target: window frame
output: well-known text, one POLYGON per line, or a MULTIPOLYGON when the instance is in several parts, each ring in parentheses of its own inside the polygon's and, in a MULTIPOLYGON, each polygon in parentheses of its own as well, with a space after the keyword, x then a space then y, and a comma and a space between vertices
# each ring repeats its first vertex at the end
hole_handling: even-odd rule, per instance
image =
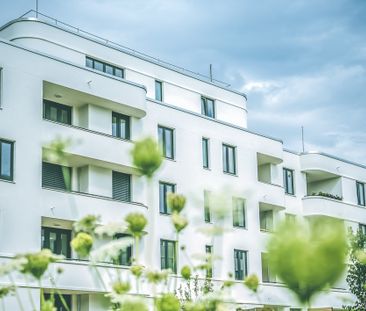
POLYGON ((163 157, 170 160, 175 160, 175 129, 173 128, 168 127, 160 125, 158 125, 158 138, 159 146, 160 146, 163 157), (166 139, 165 131, 170 131, 171 133, 171 156, 167 156, 166 139))
MULTIPOLYGON (((213 261, 211 257, 211 267, 206 269, 206 278, 213 278, 213 261)), ((211 254, 212 257, 213 251, 213 245, 205 245, 205 253, 207 254, 211 254)))
POLYGON ((93 57, 89 56, 86 55, 85 66, 88 68, 99 71, 111 76, 122 79, 125 79, 125 68, 100 60, 93 57), (101 64, 103 69, 101 70, 95 68, 95 63, 97 62, 101 64), (113 69, 113 73, 107 73, 106 67, 109 66, 113 69), (116 74, 117 69, 118 70, 120 70, 122 74, 122 77, 116 74), (93 66, 88 66, 88 61, 90 61, 92 65, 93 66))
POLYGON ((216 103, 214 99, 208 97, 202 96, 201 97, 201 114, 209 118, 216 119, 216 103), (213 114, 211 117, 208 113, 208 101, 212 102, 212 110, 213 114))
POLYGON ((202 165, 204 169, 210 169, 210 139, 206 137, 202 137, 201 145, 202 149, 202 165), (206 154, 206 158, 205 156, 206 154))
POLYGON ((360 223, 359 224, 359 229, 365 236, 366 234, 366 224, 360 223))
POLYGON ((3 67, 0 67, 0 110, 2 110, 3 96, 4 89, 3 84, 3 67))
POLYGON ((176 184, 168 182, 163 181, 159 181, 159 213, 163 215, 171 215, 171 210, 170 210, 167 198, 168 193, 176 193, 176 184), (174 189, 173 190, 172 192, 167 192, 166 188, 168 187, 166 186, 170 186, 174 189), (161 192, 161 188, 163 185, 163 195, 161 192), (163 201, 162 199, 163 197, 163 201))
POLYGON ((120 202, 124 202, 131 203, 132 201, 133 190, 132 187, 132 175, 130 174, 112 170, 112 199, 120 202), (115 192, 115 186, 114 179, 115 181, 115 176, 119 176, 117 175, 123 175, 128 176, 128 199, 126 200, 119 199, 115 192))
POLYGON ((292 169, 287 168, 283 168, 283 183, 285 194, 290 195, 296 196, 295 195, 295 181, 294 179, 295 175, 295 171, 292 169), (290 192, 288 191, 289 187, 287 175, 287 172, 290 172, 291 174, 291 182, 292 192, 290 192))
POLYGON ((13 141, 8 140, 0 138, 0 180, 3 180, 13 182, 14 180, 14 153, 15 147, 14 149, 15 142, 13 141), (2 146, 3 142, 5 144, 9 144, 10 146, 10 176, 2 175, 1 170, 2 170, 1 166, 3 154, 2 156, 2 146))
POLYGON ((160 265, 162 270, 165 269, 171 269, 176 275, 177 271, 177 253, 176 244, 177 242, 173 240, 164 239, 160 239, 160 265), (173 245, 173 270, 170 266, 169 268, 168 246, 171 242, 173 245), (165 243, 164 250, 164 257, 162 251, 164 242, 165 243), (165 259, 163 265, 163 258, 165 259))
POLYGON ((210 198, 211 196, 211 191, 205 190, 204 191, 204 217, 205 223, 212 223, 210 198))
POLYGON ((356 187, 357 201, 357 205, 361 206, 366 207, 366 198, 365 187, 365 183, 358 181, 356 181, 356 187))
MULTIPOLYGON (((116 265, 125 266, 131 266, 133 261, 134 247, 135 246, 131 245, 125 248, 126 249, 120 250, 118 260, 112 262, 116 265), (122 256, 124 252, 127 252, 128 255, 127 256, 129 255, 129 261, 125 263, 122 262, 122 256)), ((129 237, 133 237, 129 234, 127 233, 118 233, 114 235, 113 238, 115 240, 122 238, 129 237)))
POLYGON ((157 79, 156 78, 154 82, 155 90, 155 100, 160 101, 158 102, 163 102, 164 100, 163 85, 163 81, 157 79), (159 84, 160 94, 160 99, 158 98, 157 93, 157 87, 159 84))
POLYGON ((238 228, 246 229, 247 224, 246 220, 246 201, 244 198, 238 197, 233 197, 232 200, 232 211, 233 223, 233 227, 238 228), (242 210, 237 210, 237 204, 239 201, 243 203, 242 210), (243 223, 242 225, 240 221, 238 221, 242 219, 237 219, 235 216, 239 214, 240 213, 243 219, 243 223))
POLYGON ((72 113, 73 107, 67 105, 44 99, 43 102, 43 118, 46 120, 63 124, 72 125, 73 120, 72 113), (51 107, 56 108, 57 112, 56 120, 53 120, 49 117, 47 117, 47 113, 49 110, 49 116, 50 114, 50 109, 51 107), (66 112, 68 116, 69 122, 62 122, 59 118, 59 112, 62 111, 67 111, 66 112))
POLYGON ((241 281, 245 279, 245 278, 248 274, 248 251, 246 250, 234 249, 234 278, 235 280, 239 280, 241 281), (240 258, 237 258, 236 254, 243 254, 244 256, 244 271, 237 270, 237 265, 239 268, 239 262, 236 260, 240 258), (243 272, 242 274, 240 273, 243 272), (238 263, 238 265, 236 264, 238 263))
POLYGON ((237 151, 237 147, 235 146, 224 143, 222 143, 222 151, 223 167, 223 171, 226 175, 227 174, 235 176, 237 175, 237 154, 236 156, 237 151), (229 150, 232 150, 233 152, 233 171, 230 171, 230 167, 229 154, 230 154, 229 150))
POLYGON ((259 210, 259 219, 260 231, 265 232, 273 232, 274 228, 274 220, 275 216, 274 214, 274 210, 270 209, 266 210, 259 210), (266 225, 266 228, 263 228, 262 225, 262 219, 261 214, 264 213, 268 213, 270 212, 272 216, 271 223, 271 228, 268 228, 266 225))
POLYGON ((130 116, 119 113, 112 111, 112 136, 115 137, 126 140, 130 140, 131 136, 131 118, 130 116), (120 126, 117 126, 118 125, 119 125, 121 120, 124 120, 125 122, 125 133, 126 133, 125 137, 122 137, 121 132, 120 126), (116 118, 116 133, 114 133, 113 121, 115 117, 116 118))
MULTIPOLYGON (((64 308, 63 304, 59 295, 60 294, 54 294, 54 302, 56 310, 56 311, 63 310, 64 308)), ((72 309, 73 295, 69 294, 61 294, 66 304, 69 308, 71 311, 72 309)), ((51 298, 51 294, 49 293, 44 293, 44 299, 46 300, 50 300, 51 298)))
POLYGON ((72 191, 72 179, 73 171, 72 167, 61 165, 59 164, 42 161, 42 168, 41 166, 42 171, 41 182, 42 188, 45 188, 55 190, 64 191, 68 192, 72 191), (53 166, 57 166, 60 167, 62 175, 63 181, 65 187, 58 187, 46 185, 44 185, 44 164, 53 166), (65 178, 65 171, 68 170, 68 172, 70 180, 69 179, 70 184, 69 185, 67 184, 68 182, 65 178))
MULTIPOLYGON (((57 228, 45 226, 42 226, 41 229, 41 249, 45 248, 49 249, 54 253, 57 254, 54 250, 51 250, 51 248, 45 246, 47 243, 42 243, 46 241, 46 236, 48 236, 48 245, 49 246, 49 237, 51 232, 56 233, 57 239, 56 243, 57 243, 61 251, 62 247, 62 244, 60 238, 61 234, 66 234, 67 238, 67 240, 66 247, 67 247, 66 251, 67 255, 66 254, 66 259, 72 259, 72 252, 70 244, 72 237, 72 230, 61 228, 57 228), (43 241, 42 239, 43 236, 43 241)), ((62 255, 62 252, 59 254, 58 255, 62 255)))
POLYGON ((263 253, 262 251, 261 256, 261 262, 262 278, 262 282, 265 283, 277 283, 276 278, 276 277, 271 270, 269 262, 269 254, 267 253, 263 253), (266 280, 265 277, 264 270, 266 270, 266 280), (266 265, 263 264, 265 263, 266 265))

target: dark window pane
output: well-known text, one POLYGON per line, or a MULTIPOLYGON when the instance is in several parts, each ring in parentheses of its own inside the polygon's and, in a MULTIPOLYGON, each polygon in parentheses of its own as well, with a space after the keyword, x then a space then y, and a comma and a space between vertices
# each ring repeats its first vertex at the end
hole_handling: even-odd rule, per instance
POLYGON ((365 184, 360 182, 356 182, 357 195, 357 199, 358 205, 364 206, 366 205, 365 194, 365 184))
POLYGON ((104 71, 104 64, 102 62, 95 60, 94 61, 94 69, 101 71, 105 72, 104 71))
POLYGON ((114 74, 115 76, 120 78, 124 78, 124 70, 115 67, 115 71, 114 74))
POLYGON ((163 101, 162 83, 162 82, 155 80, 155 99, 159 101, 163 101))
MULTIPOLYGON (((121 250, 118 262, 114 264, 117 264, 121 265, 130 266, 132 263, 132 254, 133 252, 132 245, 126 248, 122 250, 121 250)), ((116 234, 114 238, 117 239, 128 237, 132 237, 131 236, 127 234, 119 233, 120 234, 116 234)))
POLYGON ((159 145, 165 158, 174 159, 174 130, 172 129, 159 126, 158 129, 158 135, 159 145))
POLYGON ((43 162, 42 165, 42 187, 46 187, 64 190, 71 190, 71 168, 69 167, 43 162))
POLYGON ((213 118, 215 118, 215 105, 213 100, 203 97, 201 99, 201 113, 206 116, 213 118))
POLYGON ((44 296, 45 300, 52 300, 54 301, 54 305, 56 309, 56 311, 64 311, 71 310, 72 308, 72 296, 70 295, 62 294, 63 299, 66 304, 68 308, 65 308, 63 303, 60 297, 56 292, 53 296, 53 297, 49 294, 45 293, 44 296))
POLYGON ((130 117, 125 115, 113 112, 112 115, 112 134, 113 136, 125 139, 130 139, 130 117))
POLYGON ((72 107, 54 102, 46 100, 44 100, 44 118, 53 121, 71 125, 71 121, 72 107))
POLYGON ((1 179, 12 180, 13 178, 13 143, 8 142, 4 141, 0 141, 0 177, 1 179))
POLYGON ((230 146, 223 144, 223 170, 225 173, 236 174, 236 160, 235 147, 230 146))
POLYGON ((171 211, 167 201, 168 194, 170 193, 174 193, 175 191, 175 186, 176 185, 167 183, 161 182, 159 182, 159 209, 160 213, 165 214, 171 214, 171 211))
MULTIPOLYGON (((209 264, 207 269, 206 270, 206 277, 211 278, 212 278, 213 274, 213 266, 212 268, 213 262, 212 257, 210 256, 208 260, 209 261, 208 264, 209 264)), ((213 249, 212 245, 206 245, 205 247, 206 253, 207 255, 212 255, 212 249, 213 249)))
POLYGON ((284 178, 284 183, 285 193, 293 195, 294 193, 294 185, 293 174, 293 170, 288 169, 284 168, 283 170, 284 178))
POLYGON ((203 167, 205 168, 209 168, 209 139, 206 138, 202 138, 202 149, 203 163, 203 167))
POLYGON ((41 247, 49 249, 54 253, 59 255, 63 255, 67 258, 71 258, 71 249, 70 245, 71 237, 71 230, 62 229, 46 227, 42 227, 42 243, 41 247))
POLYGON ((113 66, 106 64, 105 67, 105 72, 108 74, 112 75, 114 74, 114 70, 113 66))
POLYGON ((245 200, 240 198, 233 198, 233 226, 238 227, 244 227, 246 226, 245 219, 245 200))
POLYGON ((211 217, 210 200, 210 192, 208 191, 204 191, 204 216, 205 222, 210 223, 211 221, 211 217))
POLYGON ((175 241, 161 240, 160 244, 161 256, 161 269, 171 269, 175 274, 176 272, 176 258, 175 241))
POLYGON ((247 253, 246 251, 238 250, 234 250, 234 259, 235 279, 238 280, 244 280, 244 279, 247 275, 247 253))
POLYGON ((131 200, 131 175, 113 171, 112 174, 112 187, 113 199, 123 201, 130 202, 131 200))
POLYGON ((86 66, 90 68, 93 68, 94 66, 94 64, 93 59, 92 59, 88 57, 86 59, 86 66))

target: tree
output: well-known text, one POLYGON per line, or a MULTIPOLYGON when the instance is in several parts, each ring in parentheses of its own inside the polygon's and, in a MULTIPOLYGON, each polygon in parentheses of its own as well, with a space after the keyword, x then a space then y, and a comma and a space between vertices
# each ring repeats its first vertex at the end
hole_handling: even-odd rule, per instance
POLYGON ((348 272, 346 279, 349 286, 350 290, 355 296, 357 300, 352 306, 345 306, 346 310, 359 311, 366 310, 366 263, 364 259, 365 252, 366 248, 366 235, 359 229, 355 234, 351 231, 350 238, 350 262, 348 272))

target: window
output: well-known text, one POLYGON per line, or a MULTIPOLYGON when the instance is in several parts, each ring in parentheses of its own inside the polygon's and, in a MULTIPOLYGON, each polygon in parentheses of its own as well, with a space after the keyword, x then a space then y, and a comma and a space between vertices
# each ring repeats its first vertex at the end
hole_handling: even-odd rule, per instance
POLYGON ((119 172, 113 171, 112 172, 112 195, 113 199, 121 201, 130 202, 131 200, 131 175, 119 172))
POLYGON ((65 105, 46 100, 45 99, 43 103, 44 111, 44 118, 53 121, 65 124, 71 125, 72 121, 72 107, 65 105))
POLYGON ((244 280, 244 279, 247 275, 247 251, 239 250, 235 249, 234 252, 234 260, 235 276, 235 280, 244 280))
POLYGON ((245 214, 245 200, 241 198, 233 198, 232 202, 233 206, 233 226, 236 227, 240 227, 244 228, 246 227, 245 214))
POLYGON ((52 188, 56 189, 65 190, 71 190, 71 168, 65 166, 43 162, 42 165, 42 187, 52 188))
POLYGON ((166 127, 158 126, 158 134, 159 144, 162 151, 164 157, 170 159, 174 159, 174 130, 166 127))
POLYGON ((365 236, 366 234, 366 224, 359 224, 359 229, 365 236))
POLYGON ((202 150, 203 164, 203 168, 209 169, 208 168, 210 167, 209 158, 209 139, 207 138, 202 138, 202 150))
POLYGON ((215 107, 214 100, 205 97, 201 97, 201 113, 206 116, 208 117, 215 118, 215 107))
POLYGON ((236 151, 235 147, 224 144, 223 145, 223 171, 226 173, 232 174, 236 174, 236 156, 235 151, 236 151))
POLYGON ((262 253, 261 255, 262 273, 262 281, 265 282, 270 283, 274 283, 276 282, 276 278, 274 274, 272 272, 270 268, 269 261, 269 257, 267 253, 262 253))
POLYGON ((56 311, 63 311, 72 310, 72 296, 70 295, 62 294, 62 297, 64 301, 64 303, 62 301, 59 295, 60 294, 55 294, 52 296, 49 294, 44 294, 45 301, 46 300, 54 300, 54 305, 56 309, 56 311), (68 308, 65 308, 64 304, 65 303, 67 307, 68 308))
POLYGON ((273 210, 267 210, 263 211, 260 211, 260 230, 265 231, 273 231, 273 210))
POLYGON ((365 184, 360 182, 356 182, 357 195, 357 199, 358 205, 364 206, 366 205, 365 194, 365 184))
POLYGON ((14 143, 4 140, 0 139, 0 179, 2 179, 12 181, 13 179, 13 169, 14 165, 13 160, 14 162, 14 155, 13 157, 14 151, 14 143))
POLYGON ((112 134, 113 136, 125 139, 130 139, 130 117, 125 115, 113 112, 112 113, 112 134))
POLYGON ((290 214, 286 213, 285 216, 285 221, 290 224, 292 224, 296 222, 296 215, 292 214, 290 214))
POLYGON ((161 81, 155 80, 155 99, 158 101, 163 101, 163 85, 161 81))
POLYGON ((175 273, 177 272, 176 261, 176 251, 175 246, 176 248, 176 243, 175 241, 165 240, 160 240, 161 256, 161 269, 170 269, 175 273))
POLYGON ((110 64, 105 63, 101 61, 88 57, 86 57, 86 66, 93 69, 115 76, 119 78, 124 78, 124 69, 121 68, 110 64))
POLYGON ((210 192, 205 190, 204 193, 204 216, 205 222, 210 223, 211 221, 211 216, 210 199, 210 192))
POLYGON ((49 249, 56 254, 65 256, 67 258, 71 258, 71 249, 70 245, 71 239, 71 230, 55 228, 46 227, 42 227, 42 237, 41 248, 44 249, 44 248, 49 249))
POLYGON ((286 168, 284 168, 283 171, 283 177, 284 181, 283 182, 285 190, 285 193, 288 194, 294 195, 295 194, 294 189, 294 178, 293 180, 294 175, 294 171, 286 168))
POLYGON ((212 278, 213 276, 213 259, 212 261, 213 246, 211 245, 206 245, 205 248, 206 254, 209 255, 208 260, 207 260, 209 265, 207 269, 206 270, 206 277, 208 278, 212 278))
MULTIPOLYGON (((132 263, 132 256, 133 252, 132 245, 131 245, 126 248, 121 250, 120 253, 118 260, 119 261, 114 262, 114 263, 119 265, 130 266, 132 263)), ((118 239, 128 237, 130 237, 130 235, 121 233, 114 235, 114 239, 118 239)))
POLYGON ((170 208, 168 204, 167 198, 169 193, 175 193, 175 185, 170 183, 160 182, 159 183, 159 209, 161 214, 171 214, 171 212, 170 208))

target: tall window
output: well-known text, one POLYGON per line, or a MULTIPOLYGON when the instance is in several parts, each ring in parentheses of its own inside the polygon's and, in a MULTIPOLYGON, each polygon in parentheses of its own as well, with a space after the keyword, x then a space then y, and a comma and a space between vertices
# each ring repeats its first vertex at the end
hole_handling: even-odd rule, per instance
POLYGON ((283 171, 283 182, 285 190, 285 193, 288 194, 294 195, 295 194, 294 187, 294 171, 286 168, 284 168, 283 171))
POLYGON ((90 57, 86 57, 86 66, 93 69, 115 76, 119 78, 124 78, 124 69, 98 60, 94 59, 90 57))
POLYGON ((241 198, 233 198, 232 202, 233 206, 233 226, 236 227, 240 227, 245 228, 246 226, 245 213, 246 215, 245 208, 245 200, 241 198))
POLYGON ((174 159, 174 130, 170 128, 167 128, 162 126, 158 126, 158 132, 159 144, 162 151, 164 157, 170 159, 174 159))
POLYGON ((208 256, 208 260, 207 258, 208 264, 208 268, 206 270, 206 277, 211 278, 213 277, 213 259, 212 261, 213 246, 211 245, 206 245, 205 248, 206 253, 208 256))
POLYGON ((215 107, 214 100, 205 97, 201 97, 201 113, 206 116, 208 117, 215 118, 215 107))
POLYGON ((171 214, 171 210, 169 205, 168 204, 167 198, 169 193, 175 193, 175 189, 176 187, 174 184, 162 182, 159 182, 159 207, 160 213, 165 214, 171 214))
POLYGON ((71 190, 71 174, 72 172, 70 167, 63 166, 61 165, 44 162, 42 164, 42 187, 52 188, 56 189, 65 190, 71 190))
POLYGON ((175 273, 177 272, 176 261, 176 256, 175 241, 165 240, 160 240, 161 258, 161 269, 170 269, 175 273))
MULTIPOLYGON (((114 263, 117 264, 126 266, 130 266, 132 262, 132 251, 133 253, 132 245, 128 246, 128 247, 121 250, 120 253, 118 260, 114 263)), ((121 233, 119 233, 114 236, 114 239, 118 239, 128 237, 130 237, 130 235, 121 233)))
POLYGON ((262 211, 261 209, 260 214, 260 230, 265 231, 269 231, 269 232, 273 231, 273 210, 266 210, 262 211))
POLYGON ((359 226, 359 230, 365 235, 366 235, 366 224, 361 224, 360 222, 359 226))
POLYGON ((267 253, 261 253, 262 274, 262 281, 264 282, 268 282, 272 283, 276 282, 276 278, 272 271, 271 271, 269 263, 269 257, 267 253))
POLYGON ((72 107, 54 102, 46 100, 43 101, 44 113, 44 118, 53 121, 66 124, 71 125, 72 121, 72 107))
POLYGON ((244 280, 244 279, 247 275, 247 251, 239 250, 235 249, 234 252, 234 259, 235 279, 238 280, 244 280))
POLYGON ((356 182, 357 195, 357 199, 358 205, 364 206, 366 205, 365 194, 365 184, 360 182, 356 182))
POLYGON ((203 168, 207 168, 208 169, 210 165, 209 160, 209 139, 207 138, 202 138, 202 146, 203 168))
POLYGON ((130 117, 125 115, 113 112, 112 113, 112 134, 113 136, 125 139, 130 139, 130 117))
POLYGON ((119 172, 113 171, 112 172, 112 195, 113 199, 121 201, 130 202, 131 200, 131 175, 119 172))
POLYGON ((42 248, 50 249, 53 253, 64 256, 67 258, 71 258, 71 249, 70 245, 71 237, 71 230, 61 229, 58 228, 42 227, 42 232, 41 247, 42 248))
POLYGON ((236 174, 236 149, 235 147, 224 144, 223 145, 223 171, 226 173, 232 174, 236 174))
POLYGON ((0 179, 2 179, 11 181, 13 180, 14 154, 14 144, 11 142, 4 140, 0 139, 0 179))
MULTIPOLYGON (((72 296, 70 295, 62 294, 63 302, 58 294, 54 294, 53 297, 54 305, 56 309, 56 311, 63 311, 72 310, 72 296), (65 308, 64 303, 66 304, 68 308, 65 308)), ((45 300, 51 300, 52 298, 50 294, 46 293, 44 295, 45 300)))
POLYGON ((155 99, 159 101, 163 101, 163 85, 161 81, 155 80, 155 99))
POLYGON ((204 190, 204 216, 205 222, 210 223, 211 221, 211 214, 210 201, 210 197, 211 193, 208 191, 204 190))

